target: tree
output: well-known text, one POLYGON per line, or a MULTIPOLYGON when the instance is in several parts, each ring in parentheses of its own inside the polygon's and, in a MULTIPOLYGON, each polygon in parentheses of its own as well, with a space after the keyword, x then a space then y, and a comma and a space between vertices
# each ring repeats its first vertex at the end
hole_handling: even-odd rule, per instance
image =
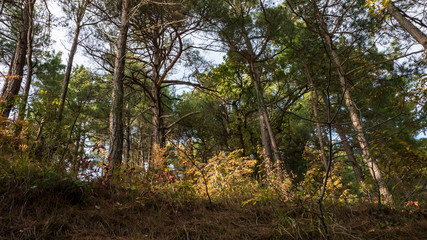
MULTIPOLYGON (((199 81, 206 87, 214 91, 207 91, 202 89, 198 89, 194 92, 183 94, 180 100, 176 105, 176 112, 180 120, 174 133, 182 137, 183 141, 190 140, 196 145, 195 156, 199 157, 205 162, 209 159, 222 151, 227 152, 238 149, 244 149, 248 152, 245 147, 241 126, 236 129, 235 124, 244 124, 236 121, 236 117, 242 113, 243 109, 238 109, 239 107, 244 108, 245 102, 240 98, 243 92, 249 88, 250 80, 246 77, 245 79, 239 76, 239 66, 231 66, 227 63, 214 68, 199 76, 199 81), (234 137, 235 134, 240 134, 240 144, 236 144, 234 137)), ((257 154, 255 149, 252 153, 257 154)))
POLYGON ((26 113, 26 121, 38 127, 37 133, 32 134, 33 140, 41 142, 35 145, 39 146, 36 151, 39 155, 40 159, 52 161, 52 157, 59 145, 57 139, 61 139, 63 132, 58 130, 54 123, 57 101, 60 91, 60 82, 63 77, 63 71, 65 67, 61 62, 62 53, 56 53, 46 52, 38 58, 39 63, 34 66, 34 73, 32 85, 34 92, 28 102, 26 113))
MULTIPOLYGON (((366 139, 364 130, 358 113, 356 105, 352 98, 348 85, 349 81, 346 75, 346 72, 343 67, 343 63, 336 49, 337 49, 332 39, 333 33, 331 33, 324 19, 324 17, 317 5, 314 5, 316 18, 320 25, 321 33, 326 41, 327 46, 332 56, 333 61, 336 67, 340 84, 342 89, 345 104, 349 112, 353 127, 357 134, 358 141, 363 153, 365 161, 375 181, 377 182, 381 195, 385 197, 385 201, 388 202, 392 201, 392 196, 384 180, 380 167, 374 158, 371 156, 368 143, 366 139)), ((342 18, 346 17, 346 10, 341 14, 342 18)), ((337 22, 335 28, 340 26, 341 22, 337 22)), ((354 7, 352 2, 348 7, 349 8, 354 7)))
POLYGON ((166 132, 173 126, 166 123, 168 117, 165 109, 170 108, 165 102, 168 97, 167 88, 177 84, 192 85, 197 85, 185 80, 175 79, 170 79, 170 75, 178 63, 182 58, 185 52, 189 51, 191 47, 184 39, 194 33, 200 25, 200 17, 195 13, 196 11, 192 1, 184 2, 169 0, 160 2, 151 2, 146 4, 137 10, 131 22, 132 31, 130 37, 131 43, 130 47, 135 63, 143 63, 131 69, 135 73, 132 73, 131 82, 142 87, 150 102, 151 118, 152 131, 151 138, 151 155, 165 146, 166 132))
POLYGON ((75 16, 71 16, 75 21, 76 26, 75 28, 72 46, 70 51, 65 74, 63 81, 62 86, 59 105, 57 111, 57 120, 60 122, 62 119, 63 111, 65 102, 72 69, 73 61, 75 55, 77 50, 81 28, 88 24, 82 23, 87 7, 88 9, 89 1, 87 0, 78 0, 77 3, 72 2, 68 1, 63 2, 65 12, 70 15, 75 14, 75 16))
POLYGON ((117 51, 115 60, 113 82, 113 84, 111 114, 110 131, 111 140, 110 147, 110 160, 113 165, 113 168, 121 165, 123 149, 123 102, 124 94, 123 85, 125 65, 126 55, 126 46, 130 17, 130 0, 123 0, 122 3, 121 18, 117 46, 117 51))
POLYGON ((264 95, 264 86, 262 78, 262 68, 260 64, 265 62, 270 58, 274 56, 275 52, 270 49, 274 34, 284 25, 289 24, 286 15, 280 15, 284 12, 270 10, 264 6, 264 1, 247 1, 229 1, 223 7, 221 14, 215 20, 213 24, 220 37, 222 42, 233 52, 238 55, 247 66, 255 89, 258 108, 258 113, 263 151, 265 157, 275 162, 279 162, 281 158, 268 113, 264 95))
MULTIPOLYGON (((29 11, 29 23, 27 37, 27 72, 26 81, 23 94, 22 101, 19 111, 19 115, 18 119, 22 120, 24 116, 27 103, 33 75, 33 64, 32 60, 33 54, 33 50, 34 28, 34 4, 33 2, 32 7, 29 11)), ((32 1, 35 2, 35 0, 32 1)))
MULTIPOLYGON (((427 25, 424 21, 426 20, 421 17, 421 19, 416 17, 419 13, 425 11, 426 5, 420 1, 416 0, 403 1, 399 0, 394 1, 388 0, 368 0, 365 4, 370 10, 376 14, 381 13, 385 10, 397 21, 401 28, 412 36, 424 49, 425 53, 427 53, 427 35, 423 31, 427 30, 427 25), (415 8, 415 16, 410 16, 411 14, 409 12, 412 7, 413 11, 415 8), (401 5, 402 7, 397 6, 401 5)), ((414 13, 414 11, 411 12, 414 13)))
POLYGON ((9 72, 4 85, 0 98, 5 101, 2 109, 1 110, 1 115, 7 118, 9 115, 14 105, 14 101, 19 92, 21 85, 23 77, 24 72, 24 68, 26 61, 28 43, 28 29, 30 25, 30 18, 32 14, 32 10, 35 2, 34 0, 25 0, 20 7, 21 10, 19 15, 21 20, 16 43, 15 52, 12 63, 10 67, 9 72))
MULTIPOLYGON (((388 1, 387 8, 389 12, 398 22, 418 43, 422 45, 425 51, 427 57, 427 35, 424 33, 406 18, 404 13, 391 1, 388 1)), ((424 27, 427 28, 426 24, 424 27)))

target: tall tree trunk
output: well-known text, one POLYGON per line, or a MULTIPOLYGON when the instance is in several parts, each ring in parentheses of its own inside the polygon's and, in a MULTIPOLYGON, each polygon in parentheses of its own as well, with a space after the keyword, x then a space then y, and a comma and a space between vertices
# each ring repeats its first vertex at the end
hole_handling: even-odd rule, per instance
POLYGON ((110 160, 113 165, 113 170, 115 166, 120 166, 122 161, 123 145, 123 102, 124 94, 123 89, 124 73, 126 52, 126 48, 127 34, 129 26, 129 10, 130 0, 123 0, 122 3, 121 18, 121 22, 120 29, 117 46, 117 50, 115 62, 113 81, 112 103, 111 112, 110 133, 111 137, 110 150, 110 160))
MULTIPOLYGON (((153 42, 153 49, 154 47, 153 56, 152 83, 150 92, 151 100, 152 122, 153 129, 152 132, 151 141, 150 158, 148 159, 149 163, 149 166, 153 166, 153 156, 158 156, 157 151, 163 148, 164 142, 164 121, 162 117, 163 111, 162 112, 161 95, 161 84, 163 80, 161 74, 161 65, 162 67, 161 58, 161 49, 159 41, 159 36, 157 36, 153 42)), ((156 35, 159 33, 155 33, 156 35)))
POLYGON ((32 0, 31 8, 29 10, 29 23, 27 37, 27 73, 26 82, 23 94, 22 104, 20 108, 19 113, 18 120, 20 120, 24 119, 25 115, 26 106, 28 101, 28 98, 32 80, 33 70, 32 60, 33 48, 33 44, 32 46, 34 34, 33 33, 34 23, 33 19, 34 5, 35 0, 32 0))
MULTIPOLYGON (((73 169, 75 169, 76 164, 79 159, 79 154, 80 149, 82 148, 81 145, 82 140, 81 139, 83 134, 83 138, 84 136, 84 123, 82 123, 81 126, 79 126, 76 132, 76 135, 74 139, 74 147, 71 154, 71 157, 73 165, 73 169)), ((82 156, 80 156, 80 157, 84 157, 82 156)))
POLYGON ((336 128, 338 134, 340 138, 343 145, 343 148, 351 165, 356 179, 359 184, 361 184, 364 182, 364 178, 361 167, 355 158, 354 153, 348 141, 347 136, 344 131, 344 130, 341 125, 337 125, 336 128))
POLYGON ((223 112, 223 119, 222 124, 225 130, 226 134, 225 138, 226 138, 224 142, 226 146, 226 150, 230 152, 232 150, 230 142, 231 136, 231 132, 229 115, 229 110, 227 106, 227 103, 223 100, 221 100, 221 104, 220 104, 222 112, 223 112))
POLYGON ((81 28, 81 23, 83 19, 85 12, 87 3, 85 2, 82 7, 80 5, 78 10, 76 24, 72 46, 70 51, 65 74, 62 85, 61 93, 60 98, 60 103, 57 110, 57 120, 58 122, 62 121, 63 110, 64 108, 69 83, 72 69, 73 61, 75 55, 77 50, 79 38, 79 36, 81 28))
POLYGON ((85 153, 86 133, 86 129, 85 131, 86 126, 85 122, 82 122, 82 126, 81 127, 82 131, 81 138, 80 136, 81 140, 80 147, 78 151, 82 153, 83 154, 85 153))
POLYGON ((160 154, 165 142, 164 133, 164 120, 162 116, 162 110, 160 92, 160 88, 156 86, 153 86, 152 91, 153 98, 151 103, 152 117, 152 123, 151 146, 149 156, 147 159, 148 163, 148 169, 151 169, 152 167, 156 167, 157 161, 161 159, 155 159, 161 156, 158 154, 160 154))
POLYGON ((137 157, 137 164, 139 164, 144 170, 145 172, 144 152, 143 147, 143 136, 144 138, 143 131, 143 121, 141 120, 139 120, 138 127, 138 147, 137 152, 138 150, 137 157))
POLYGON ((318 138, 321 157, 322 165, 323 165, 325 170, 326 170, 328 166, 328 162, 327 157, 325 151, 325 146, 323 142, 322 126, 321 125, 319 121, 318 110, 317 105, 318 107, 318 97, 317 90, 314 84, 308 65, 304 62, 304 67, 307 79, 312 89, 312 95, 311 99, 313 108, 313 113, 315 118, 316 124, 317 134, 318 138))
POLYGON ((238 130, 237 135, 239 136, 239 140, 242 151, 243 156, 247 156, 245 144, 243 130, 242 124, 243 120, 239 117, 237 119, 238 124, 237 129, 238 130))
POLYGON ((19 29, 18 38, 16 43, 16 47, 12 64, 9 70, 9 73, 6 79, 4 89, 2 93, 1 99, 5 101, 4 106, 1 111, 1 115, 7 118, 9 115, 14 105, 14 98, 18 95, 21 85, 23 77, 25 62, 26 62, 27 44, 27 38, 29 22, 29 14, 31 6, 34 2, 31 0, 25 0, 24 3, 24 7, 21 11, 21 17, 22 21, 19 29))
POLYGON ((352 99, 347 83, 347 77, 344 70, 342 66, 342 62, 337 52, 326 24, 321 14, 317 8, 316 14, 324 35, 328 47, 332 55, 334 63, 336 67, 339 77, 340 84, 342 88, 344 100, 348 110, 350 114, 351 121, 354 129, 357 134, 357 138, 364 157, 364 159, 369 169, 371 174, 378 185, 379 193, 385 198, 385 202, 392 202, 392 196, 383 178, 382 173, 379 166, 376 161, 371 155, 369 151, 368 143, 365 137, 364 131, 354 102, 352 99))
POLYGON ((251 78, 255 88, 257 101, 258 105, 258 111, 260 126, 263 154, 271 161, 275 162, 279 162, 281 158, 278 149, 274 136, 270 122, 266 107, 264 100, 263 91, 261 82, 261 78, 257 61, 257 54, 255 54, 252 44, 246 30, 243 30, 244 34, 243 36, 247 50, 247 56, 243 58, 245 59, 249 65, 249 69, 251 78))
POLYGON ((427 37, 425 33, 424 33, 413 24, 407 19, 402 15, 401 10, 394 5, 390 0, 387 6, 387 9, 391 15, 395 18, 402 28, 410 34, 418 43, 422 45, 425 51, 427 58, 427 37))
POLYGON ((258 108, 259 120, 260 124, 263 149, 264 154, 271 160, 275 162, 280 162, 280 157, 275 138, 274 137, 269 118, 266 108, 264 100, 263 92, 261 84, 261 80, 258 67, 255 61, 250 61, 250 69, 251 75, 254 85, 256 91, 256 95, 258 104, 258 108))
POLYGON ((239 111, 239 109, 237 105, 237 101, 233 101, 232 106, 236 115, 237 119, 237 132, 235 133, 238 137, 240 146, 240 149, 242 149, 242 152, 243 156, 246 156, 245 141, 244 142, 243 126, 245 121, 244 120, 245 116, 239 111), (243 117, 241 116, 243 115, 243 117))
POLYGON ((128 164, 130 160, 131 142, 131 118, 130 114, 129 103, 127 103, 125 109, 125 115, 126 113, 125 120, 126 118, 125 125, 125 140, 124 159, 124 164, 126 165, 128 164))
POLYGON ((160 87, 156 85, 158 84, 153 84, 152 86, 151 93, 152 97, 151 101, 152 121, 153 130, 152 128, 151 150, 151 156, 156 156, 155 152, 164 147, 164 141, 165 143, 164 134, 164 121, 162 117, 162 108, 161 104, 160 87))

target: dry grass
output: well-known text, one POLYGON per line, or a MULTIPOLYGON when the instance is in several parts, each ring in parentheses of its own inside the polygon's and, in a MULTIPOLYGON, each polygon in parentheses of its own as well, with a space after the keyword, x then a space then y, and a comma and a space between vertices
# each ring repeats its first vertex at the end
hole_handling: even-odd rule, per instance
MULTIPOLYGON (((104 188, 94 183, 89 186, 83 186, 69 179, 59 179, 45 182, 40 178, 32 181, 9 178, 1 180, 0 193, 0 239, 7 239, 322 239, 322 233, 315 209, 311 210, 298 205, 289 203, 285 204, 274 201, 266 203, 248 204, 242 207, 240 201, 215 202, 212 206, 204 199, 190 200, 186 202, 172 203, 155 194, 144 198, 144 202, 138 201, 141 193, 117 187, 104 188)), ((334 239, 427 239, 427 213, 422 210, 410 213, 387 209, 379 211, 376 206, 365 204, 358 206, 343 206, 330 203, 327 206, 327 223, 334 239)))

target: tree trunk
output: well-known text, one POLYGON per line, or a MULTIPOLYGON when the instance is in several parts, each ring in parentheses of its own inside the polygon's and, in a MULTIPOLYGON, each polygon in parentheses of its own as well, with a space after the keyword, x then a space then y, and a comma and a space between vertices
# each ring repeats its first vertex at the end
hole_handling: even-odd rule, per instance
POLYGON ((245 145, 243 130, 242 124, 243 120, 238 117, 237 120, 238 124, 237 129, 238 130, 237 135, 239 136, 239 140, 241 147, 243 156, 247 156, 245 145))
POLYGON ((126 116, 125 117, 126 121, 125 122, 125 140, 124 159, 124 164, 126 165, 128 164, 130 160, 131 142, 131 119, 129 105, 129 103, 126 104, 125 112, 126 116))
POLYGON ((83 157, 83 154, 80 156, 79 152, 82 147, 83 149, 85 148, 81 146, 82 139, 81 141, 82 136, 84 139, 84 123, 82 123, 80 127, 79 125, 77 132, 76 130, 76 135, 74 139, 74 148, 72 152, 71 157, 73 165, 73 168, 74 170, 79 159, 79 157, 83 157))
POLYGON ((138 140, 138 147, 137 152, 138 150, 137 157, 137 164, 139 164, 144 170, 145 171, 144 153, 143 146, 143 121, 141 120, 139 120, 138 129, 138 135, 139 133, 138 140))
POLYGON ((256 91, 256 96, 258 104, 258 112, 260 125, 263 153, 270 161, 275 162, 280 162, 280 157, 278 149, 271 126, 269 118, 264 100, 263 91, 261 83, 261 79, 258 66, 256 62, 256 55, 253 48, 252 44, 245 30, 244 31, 244 39, 245 43, 248 53, 245 59, 249 65, 250 75, 256 91))
POLYGON ((357 134, 357 138, 363 154, 364 159, 367 164, 371 174, 378 185, 379 193, 385 198, 385 202, 392 202, 392 196, 383 178, 380 168, 375 159, 371 157, 369 150, 368 142, 365 137, 363 128, 360 119, 358 115, 356 106, 352 99, 350 92, 347 85, 348 81, 344 70, 342 66, 342 62, 339 57, 323 17, 318 10, 316 12, 317 18, 323 31, 324 37, 327 43, 327 45, 332 55, 334 63, 336 66, 339 77, 340 84, 342 88, 344 100, 348 110, 349 110, 351 121, 354 129, 357 134))
POLYGON ((162 116, 162 109, 160 95, 160 91, 161 90, 156 87, 154 87, 153 92, 153 94, 156 94, 155 99, 152 103, 152 110, 153 118, 152 116, 153 132, 153 143, 158 145, 161 149, 163 147, 164 143, 164 133, 163 135, 164 122, 162 116))
MULTIPOLYGON (((82 126, 81 127, 82 131, 81 140, 80 147, 78 151, 82 153, 83 155, 85 154, 86 132, 85 128, 86 130, 85 122, 82 122, 82 126)), ((105 147, 105 144, 104 145, 105 147)))
MULTIPOLYGON (((164 138, 164 122, 162 116, 161 103, 160 96, 157 96, 153 102, 151 103, 152 105, 151 109, 152 111, 152 125, 151 146, 149 156, 147 159, 148 161, 148 169, 149 169, 156 166, 158 160, 161 160, 159 159, 155 159, 161 156, 159 155, 161 151, 164 146, 165 139, 164 138)), ((155 89, 154 92, 156 91, 155 89)))
POLYGON ((223 119, 222 124, 225 130, 226 134, 224 141, 225 145, 227 151, 231 152, 232 150, 232 148, 230 142, 231 138, 231 134, 232 132, 230 127, 229 110, 227 106, 227 103, 223 100, 221 100, 221 104, 220 104, 222 112, 223 112, 223 119))
POLYGON ((117 50, 115 62, 113 81, 113 86, 112 99, 110 131, 111 136, 110 151, 110 160, 113 165, 112 170, 116 167, 121 165, 122 160, 123 146, 123 102, 124 94, 123 89, 124 73, 126 52, 126 48, 127 34, 129 25, 129 21, 128 17, 130 0, 122 0, 121 22, 120 29, 117 46, 117 50))
POLYGON ((18 95, 21 85, 23 77, 25 63, 26 61, 27 45, 28 25, 29 27, 30 10, 35 1, 29 0, 24 1, 24 8, 21 12, 22 23, 19 29, 18 38, 16 43, 16 47, 14 56, 12 64, 9 71, 9 74, 6 79, 5 84, 4 90, 2 94, 1 99, 5 101, 1 114, 3 117, 8 118, 11 111, 14 105, 14 98, 18 95))
POLYGON ((427 58, 427 36, 408 20, 403 16, 399 8, 398 8, 390 1, 387 6, 387 9, 390 13, 397 21, 403 29, 409 33, 418 43, 422 45, 425 51, 427 58))
POLYGON ((151 91, 152 99, 151 103, 152 117, 152 127, 153 125, 151 144, 151 156, 155 156, 154 151, 158 151, 160 149, 164 147, 164 141, 165 143, 164 134, 164 121, 162 117, 162 111, 160 91, 160 87, 153 83, 151 91))
POLYGON ((19 113, 18 120, 23 120, 25 116, 25 112, 27 103, 32 80, 33 70, 32 62, 33 46, 33 44, 32 46, 34 34, 33 33, 34 23, 33 19, 34 5, 35 0, 33 0, 33 2, 29 11, 30 16, 29 17, 29 23, 27 37, 27 75, 26 82, 23 94, 22 104, 20 108, 19 113))
POLYGON ((244 120, 245 116, 241 113, 237 105, 237 101, 233 101, 232 105, 237 118, 237 132, 235 133, 238 137, 240 146, 240 149, 242 149, 242 152, 243 156, 246 156, 245 142, 244 140, 243 127, 245 127, 241 125, 243 125, 245 121, 244 120), (241 116, 243 115, 243 117, 241 116))
POLYGON ((355 158, 354 153, 349 143, 346 135, 342 126, 338 125, 335 127, 343 145, 343 148, 346 153, 347 157, 349 161, 352 166, 355 177, 358 183, 361 184, 364 182, 364 177, 361 168, 359 164, 355 158))
POLYGON ((153 156, 159 155, 155 152, 163 148, 164 142, 164 121, 162 117, 163 112, 161 102, 161 84, 163 80, 160 73, 162 64, 161 60, 161 49, 159 41, 159 36, 157 36, 153 42, 153 57, 152 82, 150 95, 151 97, 151 101, 150 105, 152 113, 152 125, 153 127, 151 139, 151 145, 149 162, 149 166, 153 166, 153 156))
POLYGON ((313 113, 315 118, 316 124, 317 134, 319 142, 319 146, 320 150, 322 164, 325 170, 327 169, 328 164, 328 160, 325 151, 325 146, 323 142, 322 126, 321 125, 319 121, 318 110, 317 105, 318 107, 318 97, 316 88, 312 79, 310 71, 307 64, 304 61, 304 66, 308 82, 312 89, 312 97, 311 99, 313 107, 313 113))
POLYGON ((85 12, 86 6, 80 6, 81 8, 77 14, 76 28, 75 31, 72 46, 70 51, 65 74, 62 85, 61 93, 60 98, 60 103, 57 110, 57 121, 60 122, 62 121, 63 110, 64 108, 69 83, 72 69, 73 61, 75 55, 77 50, 79 38, 79 36, 81 28, 81 22, 84 16, 85 12))
POLYGON ((275 138, 274 137, 269 118, 265 105, 263 97, 263 93, 259 71, 257 64, 252 60, 250 63, 250 69, 251 75, 254 85, 256 91, 258 106, 259 121, 260 123, 262 142, 263 152, 266 156, 268 158, 274 162, 280 162, 280 157, 275 138))

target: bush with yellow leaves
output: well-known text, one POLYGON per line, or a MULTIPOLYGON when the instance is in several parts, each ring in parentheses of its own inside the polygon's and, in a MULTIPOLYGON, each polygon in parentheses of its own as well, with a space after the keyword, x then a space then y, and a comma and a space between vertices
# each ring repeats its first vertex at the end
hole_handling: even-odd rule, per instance
POLYGON ((223 152, 212 158, 203 166, 203 171, 195 171, 195 177, 198 179, 195 187, 200 190, 205 189, 204 183, 208 185, 208 188, 213 198, 230 198, 233 196, 240 196, 249 193, 256 181, 252 177, 256 163, 256 160, 250 159, 247 157, 241 157, 242 150, 237 150, 227 154, 223 152), (205 174, 206 179, 206 183, 203 180, 203 174, 205 174))
MULTIPOLYGON (((317 200, 319 197, 321 192, 324 179, 326 172, 323 167, 321 163, 321 156, 319 152, 306 146, 303 156, 310 164, 305 176, 304 180, 300 183, 298 187, 300 196, 303 200, 317 200)), ((343 177, 344 176, 345 164, 341 161, 334 161, 329 174, 328 180, 326 186, 326 197, 335 201, 342 202, 349 202, 353 201, 357 198, 356 195, 352 194, 350 188, 349 184, 345 183, 343 177)))
POLYGON ((288 174, 280 162, 274 162, 268 158, 264 158, 265 171, 266 175, 264 181, 268 187, 275 191, 275 192, 282 202, 294 198, 294 193, 292 189, 293 184, 292 181, 293 177, 292 173, 288 174))

